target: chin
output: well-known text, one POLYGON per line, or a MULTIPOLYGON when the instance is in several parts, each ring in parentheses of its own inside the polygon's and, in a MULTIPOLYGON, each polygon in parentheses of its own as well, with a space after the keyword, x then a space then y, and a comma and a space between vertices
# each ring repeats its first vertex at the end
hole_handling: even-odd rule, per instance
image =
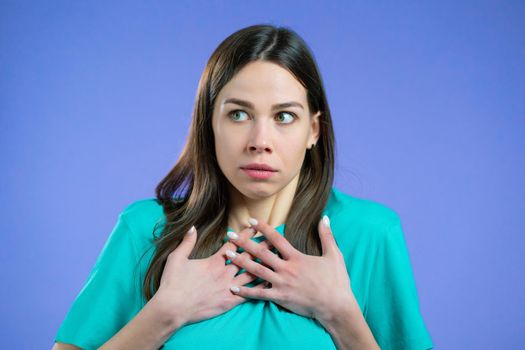
POLYGON ((261 199, 269 197, 275 194, 275 191, 271 191, 270 189, 260 188, 256 188, 254 189, 249 189, 248 188, 247 193, 243 193, 245 196, 251 199, 261 199))
POLYGON ((239 187, 235 186, 239 192, 247 198, 256 200, 266 198, 275 195, 278 191, 274 184, 264 183, 253 183, 249 184, 244 184, 239 187))

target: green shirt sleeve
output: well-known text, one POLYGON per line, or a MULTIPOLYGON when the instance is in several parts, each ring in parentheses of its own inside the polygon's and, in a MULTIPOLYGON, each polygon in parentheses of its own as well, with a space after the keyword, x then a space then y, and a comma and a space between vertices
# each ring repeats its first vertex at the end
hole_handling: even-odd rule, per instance
POLYGON ((375 338, 382 350, 421 350, 433 348, 431 337, 425 326, 419 307, 417 292, 409 255, 399 217, 396 214, 394 219, 387 227, 383 234, 377 236, 377 242, 375 242, 375 253, 373 267, 370 279, 369 293, 365 318, 373 333, 375 338))
POLYGON ((138 260, 131 230, 125 219, 125 216, 121 213, 118 220, 100 253, 84 285, 74 301, 58 331, 55 337, 55 341, 75 345, 84 349, 97 349, 119 331, 134 315, 140 308, 140 297, 137 292, 139 280, 136 276, 135 267, 138 260))

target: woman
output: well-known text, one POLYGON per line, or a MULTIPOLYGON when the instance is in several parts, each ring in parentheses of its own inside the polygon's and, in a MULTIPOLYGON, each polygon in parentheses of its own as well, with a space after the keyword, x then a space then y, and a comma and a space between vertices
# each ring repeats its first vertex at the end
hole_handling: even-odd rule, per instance
POLYGON ((378 203, 352 197, 332 187, 334 168, 334 136, 330 112, 319 72, 309 48, 293 30, 265 25, 254 25, 235 32, 223 41, 209 59, 200 81, 189 137, 175 166, 156 188, 156 198, 133 202, 122 212, 86 283, 68 313, 55 338, 55 349, 157 349, 310 349, 430 349, 433 345, 419 311, 416 289, 399 218, 394 211, 378 203))

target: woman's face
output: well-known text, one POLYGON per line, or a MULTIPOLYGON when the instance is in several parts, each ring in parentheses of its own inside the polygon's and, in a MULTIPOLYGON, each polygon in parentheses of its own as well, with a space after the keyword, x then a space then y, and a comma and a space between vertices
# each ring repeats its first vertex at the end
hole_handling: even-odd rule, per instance
POLYGON ((319 131, 319 112, 314 116, 310 115, 305 88, 286 70, 274 63, 259 61, 247 63, 223 88, 215 101, 212 120, 217 160, 220 168, 231 184, 246 197, 253 199, 260 199, 273 195, 281 190, 299 175, 307 148, 317 142, 319 131), (255 170, 247 170, 253 163, 266 164, 275 170, 271 172, 263 172, 255 170), (285 106, 274 106, 282 103, 292 103, 285 106))

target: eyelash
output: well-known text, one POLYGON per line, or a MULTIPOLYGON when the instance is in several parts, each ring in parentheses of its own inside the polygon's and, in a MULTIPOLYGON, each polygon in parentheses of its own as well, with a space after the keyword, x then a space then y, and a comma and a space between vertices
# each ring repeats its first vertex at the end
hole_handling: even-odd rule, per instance
MULTIPOLYGON (((278 115, 281 113, 286 113, 292 116, 294 121, 287 123, 281 123, 284 124, 291 124, 297 119, 298 119, 297 115, 295 113, 287 111, 281 111, 276 114, 278 115)), ((228 113, 228 116, 231 118, 234 113, 239 112, 243 112, 248 114, 247 112, 241 109, 237 109, 228 113)))

